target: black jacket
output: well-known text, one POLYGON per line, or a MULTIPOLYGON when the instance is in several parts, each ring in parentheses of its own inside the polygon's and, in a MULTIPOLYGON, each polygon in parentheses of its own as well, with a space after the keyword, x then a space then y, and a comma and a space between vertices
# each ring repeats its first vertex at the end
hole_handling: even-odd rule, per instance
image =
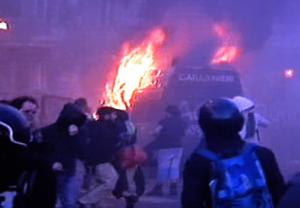
POLYGON ((89 126, 89 137, 90 141, 87 150, 88 151, 87 156, 87 163, 90 165, 96 165, 111 162, 116 152, 119 141, 119 137, 117 129, 117 127, 113 122, 109 121, 94 121, 96 122, 92 122, 89 126))
MULTIPOLYGON (((184 183, 182 195, 182 208, 205 208, 210 207, 206 204, 210 204, 210 189, 209 191, 210 174, 209 173, 211 168, 209 160, 198 154, 194 153, 186 163, 183 176, 184 183)), ((260 161, 263 169, 266 176, 267 183, 273 199, 275 205, 278 205, 280 199, 285 190, 284 180, 279 169, 277 162, 274 155, 270 149, 258 146, 255 151, 260 161)), ((233 148, 239 149, 245 144, 239 140, 236 144, 232 144, 233 148)))
POLYGON ((72 104, 66 104, 60 114, 59 118, 55 123, 44 128, 40 131, 43 149, 44 152, 42 154, 46 157, 50 164, 52 164, 55 162, 60 162, 63 166, 65 172, 74 173, 76 160, 82 157, 84 149, 84 144, 86 140, 86 136, 82 130, 81 132, 81 127, 85 124, 86 118, 84 114, 72 104), (79 133, 73 136, 69 136, 68 128, 71 124, 75 124, 79 129, 79 133))

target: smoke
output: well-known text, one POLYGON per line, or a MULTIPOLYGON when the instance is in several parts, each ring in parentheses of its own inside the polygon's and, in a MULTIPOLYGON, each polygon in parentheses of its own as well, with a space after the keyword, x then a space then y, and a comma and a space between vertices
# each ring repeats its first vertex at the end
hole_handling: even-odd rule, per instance
POLYGON ((190 30, 184 32, 194 33, 198 34, 199 25, 205 26, 208 30, 211 22, 228 22, 233 26, 233 30, 238 31, 242 38, 242 44, 245 50, 260 49, 272 34, 272 28, 274 20, 274 17, 283 12, 284 6, 287 1, 279 0, 267 0, 263 1, 259 0, 209 0, 211 1, 203 0, 196 1, 194 0, 160 1, 151 0, 147 2, 149 4, 145 9, 145 18, 148 18, 154 24, 158 24, 167 17, 168 18, 172 17, 172 20, 179 30, 182 28, 182 21, 191 26, 190 30), (210 21, 203 25, 203 19, 208 19, 209 17, 210 21))

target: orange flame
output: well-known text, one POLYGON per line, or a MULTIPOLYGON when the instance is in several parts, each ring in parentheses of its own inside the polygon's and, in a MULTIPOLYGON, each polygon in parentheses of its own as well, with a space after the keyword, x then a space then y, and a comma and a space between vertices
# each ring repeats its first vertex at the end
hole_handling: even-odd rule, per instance
POLYGON ((158 70, 159 65, 157 55, 158 50, 160 49, 166 38, 166 35, 164 31, 160 29, 155 29, 150 35, 147 39, 142 42, 139 46, 130 49, 128 45, 123 52, 124 55, 121 59, 117 67, 117 72, 113 82, 106 85, 106 91, 104 97, 106 106, 110 106, 115 108, 120 109, 126 110, 133 106, 135 102, 135 98, 137 94, 142 92, 148 88, 154 86, 158 83, 158 78, 161 74, 161 70, 158 70))
POLYGON ((222 46, 222 47, 218 49, 214 56, 213 61, 212 59, 212 64, 219 64, 232 63, 240 54, 240 52, 238 48, 234 46, 222 46))
POLYGON ((232 32, 230 32, 226 26, 222 24, 217 24, 214 26, 214 30, 216 34, 222 41, 222 45, 215 53, 213 58, 211 62, 213 64, 220 64, 231 63, 237 59, 240 55, 241 52, 238 46, 238 39, 236 35, 232 32))

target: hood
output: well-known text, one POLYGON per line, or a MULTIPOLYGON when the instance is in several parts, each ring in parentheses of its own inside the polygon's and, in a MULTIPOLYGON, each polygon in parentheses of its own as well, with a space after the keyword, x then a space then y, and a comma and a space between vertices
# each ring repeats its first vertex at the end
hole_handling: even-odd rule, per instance
POLYGON ((232 100, 239 109, 240 111, 241 112, 249 110, 255 108, 255 103, 251 100, 245 97, 239 96, 237 96, 232 99, 232 100))
POLYGON ((86 115, 82 112, 80 108, 79 108, 75 105, 71 103, 67 103, 69 104, 65 104, 58 118, 56 123, 65 127, 70 126, 68 125, 74 124, 80 127, 86 122, 86 115))

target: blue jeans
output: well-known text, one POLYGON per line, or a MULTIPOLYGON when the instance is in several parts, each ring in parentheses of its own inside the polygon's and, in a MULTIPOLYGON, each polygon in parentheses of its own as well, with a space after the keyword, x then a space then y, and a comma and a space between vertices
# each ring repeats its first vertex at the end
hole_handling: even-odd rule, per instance
POLYGON ((77 179, 75 175, 74 174, 66 173, 60 173, 57 177, 57 193, 58 199, 59 199, 62 206, 62 208, 76 208, 77 206, 77 202, 79 194, 79 185, 76 179, 77 179))

